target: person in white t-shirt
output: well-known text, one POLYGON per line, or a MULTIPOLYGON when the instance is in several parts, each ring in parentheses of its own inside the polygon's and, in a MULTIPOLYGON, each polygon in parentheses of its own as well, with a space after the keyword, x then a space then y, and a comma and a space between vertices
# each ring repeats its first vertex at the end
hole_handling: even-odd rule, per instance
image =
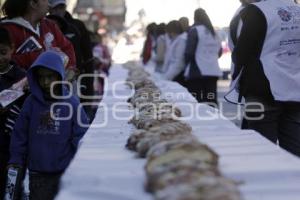
POLYGON ((186 44, 187 35, 183 30, 181 24, 177 21, 175 20, 168 23, 167 28, 167 33, 171 40, 169 56, 166 60, 166 70, 163 75, 167 80, 172 80, 184 85, 184 80, 183 75, 185 66, 184 55, 186 44))

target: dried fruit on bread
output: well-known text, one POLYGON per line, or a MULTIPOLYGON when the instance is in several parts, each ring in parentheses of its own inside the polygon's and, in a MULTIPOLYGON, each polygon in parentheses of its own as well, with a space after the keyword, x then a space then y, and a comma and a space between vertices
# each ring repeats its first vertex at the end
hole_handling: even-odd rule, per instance
POLYGON ((148 130, 153 127, 163 125, 161 124, 177 121, 175 120, 174 120, 172 115, 164 115, 159 118, 163 118, 161 119, 154 119, 152 115, 146 116, 144 115, 143 117, 142 115, 140 119, 134 119, 134 117, 131 121, 130 119, 130 123, 132 123, 139 129, 143 129, 148 130))
POLYGON ((150 192, 155 192, 159 190, 162 190, 172 185, 184 184, 188 183, 192 183, 204 176, 219 176, 219 173, 220 174, 216 168, 208 168, 200 169, 202 168, 193 167, 187 168, 189 167, 181 168, 172 168, 166 171, 160 172, 162 173, 157 173, 149 174, 147 177, 147 181, 146 190, 150 192))
POLYGON ((191 133, 192 131, 192 129, 190 125, 186 123, 179 121, 169 121, 171 122, 162 123, 157 126, 154 126, 148 129, 149 131, 154 132, 158 132, 167 134, 168 133, 172 134, 175 133, 180 132, 191 133))
POLYGON ((177 132, 169 133, 161 132, 158 134, 147 134, 146 137, 142 138, 138 143, 136 148, 139 156, 141 157, 145 157, 150 148, 159 143, 163 141, 168 141, 178 139, 183 139, 190 136, 191 138, 192 136, 190 132, 177 132))
POLYGON ((191 127, 187 124, 179 121, 175 121, 175 122, 164 123, 159 126, 157 126, 153 127, 148 130, 140 129, 136 130, 128 139, 126 147, 131 150, 136 150, 136 146, 140 140, 147 136, 147 134, 163 134, 161 133, 168 134, 175 134, 179 132, 182 132, 191 133, 191 127))
POLYGON ((196 181, 192 183, 188 183, 173 185, 169 186, 162 190, 157 191, 155 194, 155 199, 158 200, 241 200, 243 199, 239 191, 238 192, 237 184, 231 180, 220 176, 202 176, 196 181))
MULTIPOLYGON (((193 137, 188 137, 183 139, 179 139, 168 141, 163 141, 156 145, 152 147, 149 151, 147 155, 147 158, 152 159, 154 159, 162 155, 171 150, 180 148, 184 148, 187 146, 192 149, 199 149, 206 148, 206 146, 198 141, 197 138, 193 137)), ((180 122, 183 124, 185 123, 180 122)))
POLYGON ((200 160, 201 159, 195 160, 183 159, 181 159, 176 160, 172 160, 172 162, 161 164, 163 165, 157 165, 151 168, 148 168, 148 165, 145 166, 146 170, 147 177, 154 176, 155 176, 158 174, 162 174, 167 173, 170 171, 176 171, 174 172, 181 170, 198 170, 202 171, 207 170, 216 172, 216 174, 219 174, 218 170, 216 165, 212 165, 211 163, 207 163, 200 160))
POLYGON ((144 137, 144 135, 148 132, 142 129, 138 129, 140 130, 137 130, 132 134, 131 135, 128 139, 127 141, 126 148, 128 148, 130 150, 136 151, 136 147, 137 143, 141 140, 140 139, 144 137))
POLYGON ((205 145, 200 144, 198 147, 187 145, 180 146, 176 146, 176 148, 172 148, 164 153, 157 157, 156 156, 148 158, 148 160, 146 166, 146 170, 147 174, 152 172, 153 171, 158 167, 159 168, 166 165, 171 164, 174 162, 179 162, 182 160, 189 160, 193 162, 205 163, 208 165, 213 166, 217 166, 218 162, 218 155, 208 147, 205 145))

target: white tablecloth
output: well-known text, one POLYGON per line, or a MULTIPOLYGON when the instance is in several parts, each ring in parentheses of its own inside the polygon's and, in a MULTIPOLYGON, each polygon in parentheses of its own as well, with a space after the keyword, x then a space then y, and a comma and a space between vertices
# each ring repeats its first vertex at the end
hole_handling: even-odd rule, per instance
MULTIPOLYGON (((197 104, 195 99, 184 88, 173 82, 163 81, 153 78, 158 86, 170 101, 178 105, 185 117, 194 111, 194 117, 185 120, 193 127, 193 134, 198 137, 200 141, 206 143, 220 155, 220 168, 224 175, 241 182, 240 189, 246 200, 300 200, 300 160, 271 143, 254 131, 242 131, 212 108, 202 104, 197 104), (195 109, 188 108, 183 102, 187 102, 195 107, 201 119, 195 117, 195 109), (170 92, 182 93, 175 99, 170 92), (208 116, 214 116, 213 120, 207 120, 208 116)), ((145 176, 144 171, 145 159, 136 158, 134 153, 125 149, 126 141, 135 128, 125 120, 117 120, 113 114, 116 110, 115 106, 120 102, 124 104, 123 108, 128 111, 123 113, 117 112, 117 116, 127 117, 131 114, 126 103, 127 97, 121 98, 116 96, 130 95, 131 91, 122 82, 127 78, 127 71, 117 65, 112 68, 106 90, 106 94, 99 108, 92 126, 88 131, 77 154, 62 179, 62 187, 57 199, 62 200, 149 200, 153 197, 144 191, 145 176), (107 122, 106 126, 101 127, 101 123, 107 122), (115 89, 113 94, 113 85, 117 82, 115 89), (105 110, 103 105, 107 106, 105 110)), ((119 105, 119 109, 123 106, 119 105)))

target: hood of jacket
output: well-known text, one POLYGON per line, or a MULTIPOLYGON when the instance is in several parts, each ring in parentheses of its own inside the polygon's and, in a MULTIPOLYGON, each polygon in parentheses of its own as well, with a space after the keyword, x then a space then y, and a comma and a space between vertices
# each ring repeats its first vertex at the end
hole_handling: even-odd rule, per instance
MULTIPOLYGON (((39 36, 40 36, 40 23, 38 24, 37 29, 34 29, 32 25, 26 20, 22 17, 18 17, 10 19, 8 18, 3 18, 5 19, 1 20, 1 23, 6 24, 6 23, 9 24, 14 24, 25 28, 26 29, 30 30, 33 33, 39 36)), ((42 23, 42 20, 41 21, 42 23)))
MULTIPOLYGON (((46 68, 53 71, 57 72, 60 76, 62 81, 65 79, 65 73, 63 61, 62 57, 59 52, 54 51, 52 50, 48 50, 41 54, 32 65, 28 71, 27 74, 28 82, 33 96, 42 102, 45 102, 43 92, 38 82, 38 80, 34 72, 39 68, 46 68)), ((62 91, 61 93, 64 97, 66 95, 67 91, 66 87, 62 86, 62 91)))

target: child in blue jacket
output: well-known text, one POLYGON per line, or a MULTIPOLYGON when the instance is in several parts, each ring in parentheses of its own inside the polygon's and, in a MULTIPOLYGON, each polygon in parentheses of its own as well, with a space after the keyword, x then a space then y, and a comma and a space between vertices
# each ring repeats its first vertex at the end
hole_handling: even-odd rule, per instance
POLYGON ((31 95, 26 99, 12 134, 10 148, 10 159, 9 164, 12 166, 22 167, 26 163, 29 170, 29 178, 30 200, 52 200, 58 191, 60 177, 70 163, 77 149, 79 141, 83 136, 87 129, 84 125, 88 125, 86 114, 81 107, 78 99, 73 96, 69 97, 69 93, 63 84, 58 84, 51 90, 51 84, 56 81, 63 81, 65 72, 63 61, 59 53, 52 51, 46 51, 39 56, 27 73, 27 76, 31 92, 31 95), (59 96, 64 98, 57 98, 59 96))

